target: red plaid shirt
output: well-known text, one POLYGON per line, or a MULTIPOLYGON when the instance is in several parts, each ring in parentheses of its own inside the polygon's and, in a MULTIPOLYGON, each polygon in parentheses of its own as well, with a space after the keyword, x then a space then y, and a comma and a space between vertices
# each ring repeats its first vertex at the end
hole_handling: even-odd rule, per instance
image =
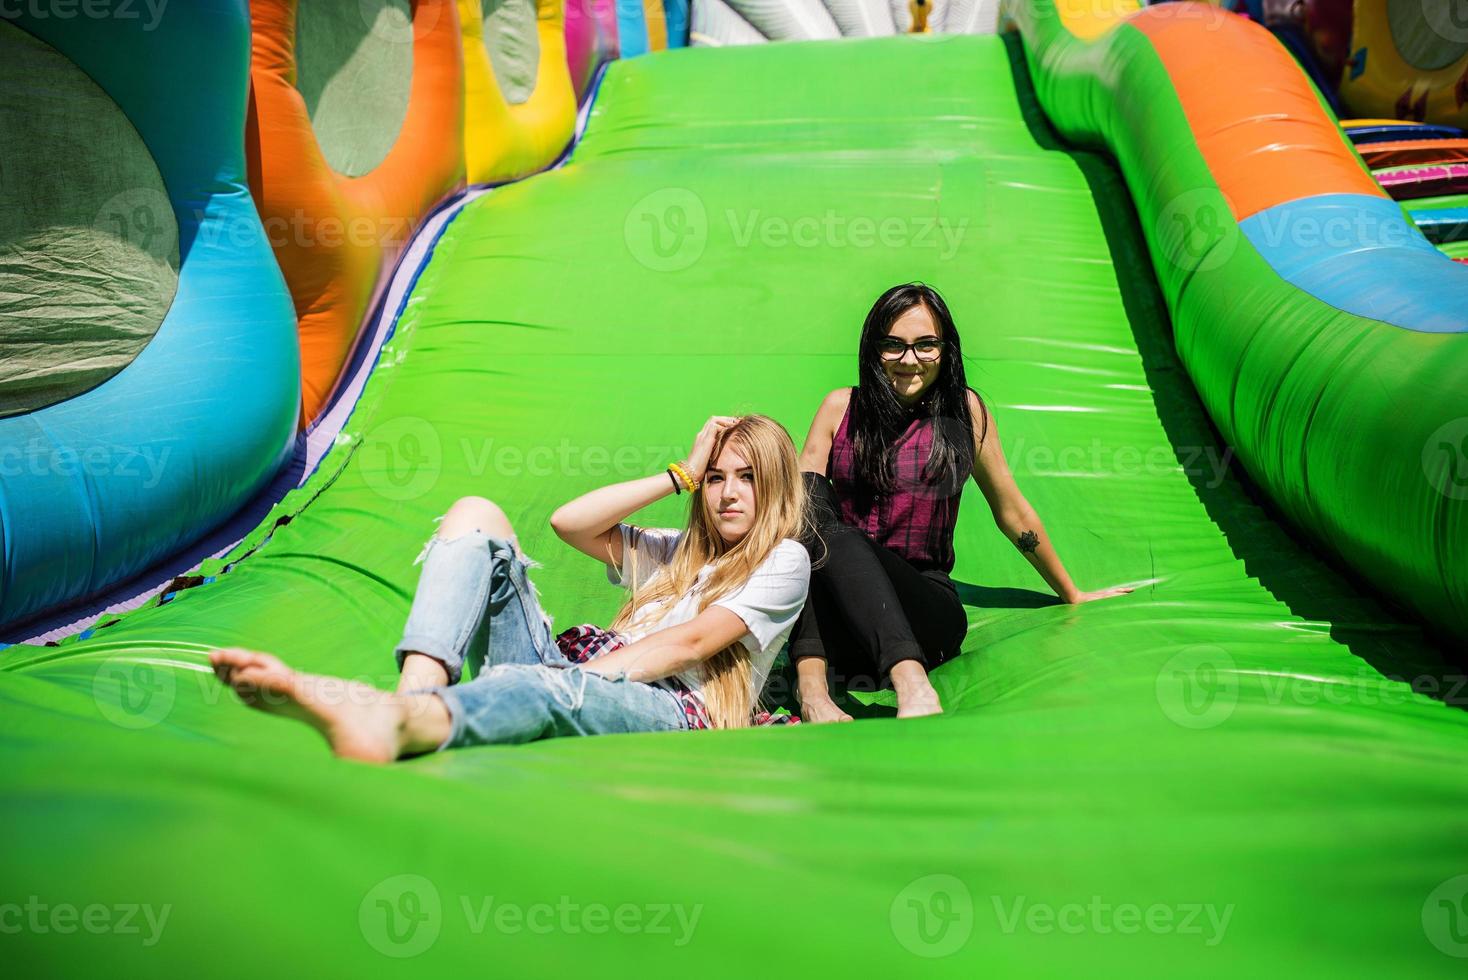
MULTIPOLYGON (((581 664, 627 645, 625 639, 618 633, 590 624, 584 624, 565 630, 556 636, 556 643, 561 652, 574 663, 581 664)), ((702 696, 674 676, 663 679, 660 684, 672 691, 681 704, 690 730, 713 728, 702 696)), ((761 709, 752 720, 752 725, 796 724, 801 720, 795 715, 774 715, 761 709)))
MULTIPOLYGON (((850 433, 851 408, 849 404, 833 438, 827 468, 839 505, 841 522, 863 530, 874 542, 891 550, 919 568, 937 568, 950 573, 955 563, 954 536, 966 474, 945 482, 929 483, 923 474, 932 446, 934 425, 959 426, 956 420, 914 416, 890 448, 894 491, 885 495, 876 493, 857 470, 855 450, 850 433)), ((958 438, 971 438, 971 432, 958 432, 958 438)))

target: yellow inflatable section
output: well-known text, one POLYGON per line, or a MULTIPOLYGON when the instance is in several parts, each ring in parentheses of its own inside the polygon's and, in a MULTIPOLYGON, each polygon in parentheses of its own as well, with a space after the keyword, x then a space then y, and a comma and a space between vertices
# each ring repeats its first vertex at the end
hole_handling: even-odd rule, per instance
POLYGON ((666 20, 662 0, 642 0, 642 4, 648 39, 648 51, 663 50, 668 47, 666 20))
POLYGON ((1341 98, 1356 114, 1399 120, 1412 120, 1468 128, 1468 21, 1464 20, 1462 0, 1423 0, 1419 3, 1388 3, 1383 0, 1357 0, 1354 6, 1350 64, 1346 67, 1340 86, 1341 98))
POLYGON ((1141 0, 1056 0, 1055 7, 1063 26, 1080 40, 1093 40, 1116 25, 1118 21, 1137 10, 1142 4, 1141 0))
POLYGON ((513 104, 505 98, 495 74, 484 38, 484 15, 480 0, 457 0, 464 48, 465 100, 464 135, 467 179, 470 184, 504 181, 528 175, 552 163, 570 140, 575 122, 576 100, 567 61, 562 0, 536 0, 539 59, 534 86, 526 100, 513 104))

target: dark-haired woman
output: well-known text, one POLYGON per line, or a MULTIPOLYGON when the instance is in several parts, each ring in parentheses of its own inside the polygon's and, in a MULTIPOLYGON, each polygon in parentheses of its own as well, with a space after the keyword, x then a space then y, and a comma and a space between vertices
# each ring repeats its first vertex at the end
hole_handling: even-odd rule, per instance
POLYGON ((1131 592, 1129 586, 1084 593, 1075 586, 1051 546, 1039 518, 1018 489, 1005 461, 992 414, 966 382, 959 336, 945 302, 934 289, 918 282, 887 289, 867 314, 859 344, 859 385, 830 392, 816 413, 800 459, 820 533, 809 545, 813 566, 808 602, 792 634, 790 650, 804 720, 815 722, 852 720, 831 700, 827 665, 844 684, 863 678, 891 684, 897 696, 899 718, 933 714, 943 710, 927 672, 959 652, 968 621, 949 574, 954 566, 954 530, 964 483, 971 475, 984 495, 999 528, 1065 602, 1076 603, 1131 592))

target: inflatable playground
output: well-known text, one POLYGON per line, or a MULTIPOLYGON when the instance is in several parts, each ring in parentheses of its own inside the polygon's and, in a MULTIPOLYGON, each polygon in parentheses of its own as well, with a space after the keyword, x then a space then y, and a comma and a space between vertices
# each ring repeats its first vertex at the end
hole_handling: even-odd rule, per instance
MULTIPOLYGON (((1460 0, 1142 3, 1127 0, 409 0, 26 0, 0 9, 0 952, 12 976, 500 975, 1129 976, 1462 976, 1468 936, 1468 7, 1460 0), (710 414, 767 413, 801 440, 824 391, 855 382, 857 329, 876 294, 909 279, 940 287, 964 336, 968 380, 993 408, 1010 468, 1081 587, 1133 582, 1132 593, 1078 606, 1059 601, 996 530, 981 493, 964 496, 954 574, 969 622, 962 655, 933 671, 944 713, 898 720, 891 690, 843 693, 855 723, 533 741, 426 755, 384 767, 336 758, 309 727, 248 710, 210 674, 210 650, 241 646, 389 690, 425 542, 455 499, 490 496, 513 522, 556 622, 605 621, 619 596, 547 526, 550 511, 579 492, 662 468, 710 414)), ((770 704, 801 710, 771 674, 770 704)), ((671 496, 647 520, 680 520, 671 496)))

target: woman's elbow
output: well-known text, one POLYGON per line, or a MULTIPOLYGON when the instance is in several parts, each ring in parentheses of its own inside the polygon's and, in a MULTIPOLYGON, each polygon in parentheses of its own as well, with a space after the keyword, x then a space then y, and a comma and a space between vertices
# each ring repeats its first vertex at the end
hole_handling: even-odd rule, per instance
POLYGON ((569 540, 567 536, 573 533, 564 506, 558 508, 551 514, 549 523, 555 534, 564 541, 569 540))

